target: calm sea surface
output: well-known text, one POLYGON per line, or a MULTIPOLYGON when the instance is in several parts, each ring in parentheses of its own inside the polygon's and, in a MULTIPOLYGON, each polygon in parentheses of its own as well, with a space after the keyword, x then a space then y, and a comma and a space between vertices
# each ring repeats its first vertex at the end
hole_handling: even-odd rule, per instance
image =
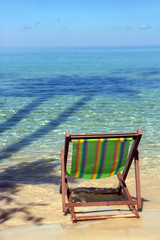
POLYGON ((140 147, 141 168, 144 172, 152 170, 156 171, 160 166, 160 47, 136 47, 128 48, 123 47, 119 48, 16 48, 0 49, 0 172, 0 179, 21 182, 30 182, 35 183, 42 182, 53 182, 60 170, 60 159, 59 154, 64 142, 64 132, 69 129, 72 134, 81 133, 125 132, 130 131, 135 131, 140 127, 142 128, 143 136, 140 147))

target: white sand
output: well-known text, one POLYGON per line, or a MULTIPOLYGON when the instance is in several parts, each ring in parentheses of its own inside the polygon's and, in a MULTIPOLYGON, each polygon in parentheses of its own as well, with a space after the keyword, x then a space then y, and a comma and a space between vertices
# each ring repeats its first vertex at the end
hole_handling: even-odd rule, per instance
MULTIPOLYGON (((43 239, 47 240, 52 239, 102 239, 108 237, 115 239, 159 239, 160 233, 160 190, 159 186, 160 178, 159 174, 155 174, 149 176, 144 172, 141 176, 141 183, 143 203, 143 210, 140 214, 140 219, 135 218, 127 219, 122 218, 118 219, 102 220, 98 221, 80 222, 73 224, 71 223, 69 215, 64 216, 61 210, 61 196, 58 190, 58 186, 46 184, 36 185, 28 185, 8 186, 1 188, 0 199, 0 219, 1 225, 0 240, 6 240, 14 239, 19 240, 38 239, 43 239)), ((106 187, 110 187, 111 178, 108 182, 108 179, 103 186, 104 180, 100 180, 92 182, 88 181, 84 181, 85 187, 92 183, 99 186, 106 187)), ((132 176, 127 182, 132 196, 134 196, 135 188, 132 176)), ((78 183, 78 186, 83 186, 82 184, 78 183)))

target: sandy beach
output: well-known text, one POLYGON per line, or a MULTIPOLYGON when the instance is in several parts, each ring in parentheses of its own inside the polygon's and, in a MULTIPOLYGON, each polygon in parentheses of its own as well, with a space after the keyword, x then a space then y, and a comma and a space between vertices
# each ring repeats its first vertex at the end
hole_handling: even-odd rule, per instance
MULTIPOLYGON (((1 240, 20 239, 66 239, 103 239, 105 235, 114 239, 140 239, 159 239, 160 231, 160 191, 159 187, 160 177, 157 172, 148 175, 142 172, 141 175, 141 182, 143 206, 143 210, 140 214, 140 219, 132 218, 119 218, 107 220, 80 222, 72 224, 69 215, 64 216, 61 210, 61 196, 59 193, 58 181, 56 185, 50 184, 14 184, 10 182, 1 182, 0 205, 0 219, 1 225, 0 238, 1 240)), ((73 184, 73 186, 81 187, 82 185, 89 186, 89 184, 104 186, 104 180, 103 179, 96 181, 93 180, 89 181, 83 180, 82 183, 77 179, 73 184)), ((133 197, 134 197, 135 188, 132 173, 129 177, 127 183, 133 197)), ((111 185, 111 177, 105 183, 109 188, 111 185)), ((114 180, 114 186, 116 183, 116 177, 114 180)))

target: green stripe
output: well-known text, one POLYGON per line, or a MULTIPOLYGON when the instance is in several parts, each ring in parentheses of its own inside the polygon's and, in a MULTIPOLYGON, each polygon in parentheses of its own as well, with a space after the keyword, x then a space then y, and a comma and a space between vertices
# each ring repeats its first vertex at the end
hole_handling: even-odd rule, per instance
POLYGON ((120 154, 119 155, 117 167, 115 172, 118 173, 118 171, 120 167, 120 162, 122 167, 122 165, 124 156, 125 144, 127 142, 123 141, 125 142, 121 142, 120 147, 120 154))
POLYGON ((104 138, 103 141, 101 144, 102 144, 101 149, 100 159, 98 173, 97 172, 97 177, 95 178, 99 178, 101 173, 103 172, 103 165, 102 167, 103 163, 103 157, 105 157, 105 151, 104 153, 105 144, 107 143, 104 138))
POLYGON ((85 143, 85 139, 81 140, 84 142, 79 144, 82 144, 82 148, 81 157, 80 169, 78 177, 80 177, 83 169, 83 165, 84 157, 83 159, 84 155, 84 151, 85 143))

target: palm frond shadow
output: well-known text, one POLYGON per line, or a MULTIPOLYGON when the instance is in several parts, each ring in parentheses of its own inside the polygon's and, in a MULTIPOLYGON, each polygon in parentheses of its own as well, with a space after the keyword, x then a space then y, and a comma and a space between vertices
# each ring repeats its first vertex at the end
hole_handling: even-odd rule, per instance
POLYGON ((12 218, 14 218, 14 216, 16 213, 20 213, 24 215, 24 219, 32 224, 37 224, 35 225, 41 224, 41 223, 43 219, 44 218, 39 218, 32 216, 27 208, 28 207, 18 207, 18 208, 2 209, 0 209, 0 224, 1 224, 11 219, 12 218))
POLYGON ((22 162, 14 166, 11 166, 5 169, 0 175, 0 180, 3 181, 9 181, 18 184, 22 183, 27 184, 34 184, 47 183, 58 184, 60 179, 60 172, 59 174, 60 167, 60 163, 57 161, 53 159, 41 159, 39 160, 28 163, 29 162, 22 162))
MULTIPOLYGON (((25 220, 31 223, 32 224, 40 224, 43 219, 43 218, 34 217, 30 212, 28 206, 25 206, 11 207, 12 205, 11 206, 12 202, 14 205, 15 201, 15 195, 17 195, 21 188, 21 187, 19 184, 8 181, 3 181, 1 182, 0 183, 0 200, 4 206, 7 206, 7 209, 6 207, 2 208, 0 208, 0 224, 2 224, 6 222, 15 217, 16 214, 23 214, 25 220), (9 209, 8 207, 9 205, 9 209)), ((37 204, 36 205, 37 207, 37 204)))
POLYGON ((50 184, 58 186, 60 181, 61 176, 60 169, 60 162, 55 159, 42 159, 30 163, 26 162, 19 163, 18 165, 6 168, 4 172, 0 173, 0 202, 6 206, 11 206, 0 210, 0 224, 3 224, 11 219, 15 218, 16 214, 21 214, 24 220, 31 224, 40 225, 44 219, 44 218, 34 216, 31 212, 30 207, 45 206, 49 204, 47 202, 41 203, 32 201, 32 198, 29 203, 24 205, 23 202, 19 203, 17 207, 16 196, 23 186, 22 184, 50 184), (11 207, 13 203, 16 204, 16 207, 11 207))

